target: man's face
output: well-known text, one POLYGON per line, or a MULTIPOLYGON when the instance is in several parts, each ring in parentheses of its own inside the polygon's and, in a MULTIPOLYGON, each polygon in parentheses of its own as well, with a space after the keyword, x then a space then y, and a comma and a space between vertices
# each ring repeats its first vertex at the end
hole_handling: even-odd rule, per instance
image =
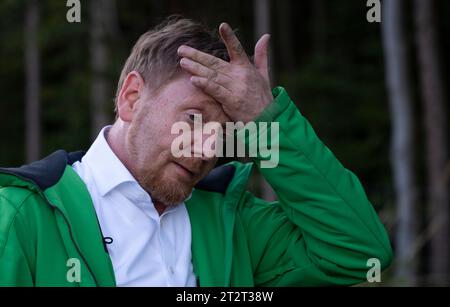
MULTIPOLYGON (((193 128, 194 114, 201 114, 204 122, 214 121, 222 124, 229 121, 220 104, 197 88, 192 85, 187 74, 182 74, 159 91, 156 96, 151 90, 144 90, 138 103, 135 115, 131 121, 126 139, 126 146, 134 172, 140 185, 149 192, 152 198, 168 205, 175 205, 180 203, 188 197, 196 183, 206 175, 215 165, 217 158, 195 157, 187 157, 175 158, 171 151, 172 141, 178 136, 171 133, 172 124, 179 122, 186 122, 193 128)), ((212 135, 203 135, 203 142, 212 135)))

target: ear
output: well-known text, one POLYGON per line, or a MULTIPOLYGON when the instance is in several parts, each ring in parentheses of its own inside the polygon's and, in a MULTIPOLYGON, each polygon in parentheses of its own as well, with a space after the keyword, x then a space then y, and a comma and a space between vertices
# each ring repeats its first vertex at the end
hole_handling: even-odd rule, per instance
POLYGON ((131 71, 126 77, 119 93, 117 104, 118 117, 125 122, 129 122, 132 120, 133 116, 136 111, 136 104, 142 96, 145 85, 145 83, 143 79, 139 73, 135 71, 131 71))

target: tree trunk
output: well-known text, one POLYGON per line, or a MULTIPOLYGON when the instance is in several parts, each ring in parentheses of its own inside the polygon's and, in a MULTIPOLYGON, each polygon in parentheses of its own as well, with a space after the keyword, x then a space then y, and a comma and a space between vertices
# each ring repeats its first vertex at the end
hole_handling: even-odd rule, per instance
POLYGON ((315 56, 319 58, 325 56, 326 42, 326 32, 327 24, 326 13, 326 9, 324 0, 313 0, 312 3, 313 28, 313 51, 315 56))
MULTIPOLYGON (((270 0, 254 0, 253 4, 254 10, 254 23, 255 43, 264 33, 270 33, 270 0)), ((274 201, 276 198, 274 191, 262 176, 260 182, 261 190, 261 194, 262 198, 268 201, 274 201)), ((271 53, 269 50, 269 67, 273 68, 272 67, 273 63, 271 53)), ((274 79, 273 73, 273 69, 270 69, 271 73, 271 78, 274 79)))
POLYGON ((448 160, 448 141, 445 103, 446 99, 440 68, 438 39, 434 22, 435 18, 434 1, 415 0, 415 16, 418 50, 418 60, 420 68, 421 89, 426 133, 427 172, 428 180, 428 203, 430 207, 431 223, 436 224, 436 231, 431 239, 430 272, 432 281, 445 284, 449 281, 449 263, 450 259, 449 246, 450 233, 449 228, 449 194, 444 172, 448 160))
POLYGON ((25 94, 26 116, 26 161, 31 162, 37 160, 40 155, 40 136, 41 132, 40 125, 40 67, 38 39, 39 17, 39 2, 36 0, 28 0, 27 3, 25 17, 25 25, 24 29, 25 33, 25 69, 26 85, 25 94))
POLYGON ((108 38, 116 29, 114 25, 115 7, 115 1, 111 0, 89 0, 91 21, 90 26, 90 52, 92 72, 91 95, 91 131, 92 137, 96 137, 101 128, 108 124, 110 119, 108 110, 113 110, 113 101, 110 88, 107 80, 107 70, 109 61, 108 44, 108 38))
POLYGON ((403 20, 403 1, 384 1, 382 9, 382 35, 385 59, 385 70, 389 99, 392 128, 391 151, 391 161, 393 172, 397 209, 396 207, 397 223, 395 236, 396 254, 396 276, 398 280, 406 280, 414 284, 416 276, 416 259, 414 259, 414 241, 417 236, 418 225, 417 212, 417 196, 416 177, 414 169, 415 148, 414 135, 414 126, 412 102, 410 90, 411 84, 409 77, 407 54, 403 20))
MULTIPOLYGON (((262 35, 267 33, 271 33, 270 12, 270 0, 254 0, 253 6, 254 8, 254 23, 255 43, 262 35)), ((274 79, 273 63, 272 48, 268 47, 270 48, 269 55, 269 67, 272 79, 274 79)), ((270 40, 270 45, 272 42, 270 40)))
POLYGON ((279 48, 280 57, 280 61, 281 67, 278 68, 284 71, 291 72, 295 70, 296 66, 296 59, 294 53, 294 37, 293 33, 292 6, 291 0, 280 0, 275 3, 277 8, 278 22, 279 29, 278 30, 278 35, 281 48, 279 48))

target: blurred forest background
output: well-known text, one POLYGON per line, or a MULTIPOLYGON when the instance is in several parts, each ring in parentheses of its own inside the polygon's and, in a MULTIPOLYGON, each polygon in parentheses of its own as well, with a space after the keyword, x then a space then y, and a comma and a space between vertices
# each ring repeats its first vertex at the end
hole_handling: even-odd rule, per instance
MULTIPOLYGON (((369 10, 366 0, 229 0, 223 1, 185 0, 97 0, 81 1, 81 23, 70 23, 66 20, 67 0, 0 0, 0 103, 1 109, 0 132, 0 166, 15 166, 41 158, 60 148, 70 151, 88 148, 101 127, 114 121, 113 100, 121 68, 138 37, 171 14, 181 14, 217 28, 221 21, 230 22, 250 55, 259 36, 267 31, 272 34, 271 66, 273 85, 283 85, 320 136, 345 166, 357 174, 365 187, 370 199, 390 234, 395 252, 395 262, 383 276, 382 285, 450 285, 449 134, 448 126, 449 110, 448 92, 450 60, 446 55, 450 54, 450 0, 386 0, 382 2, 381 23, 369 23, 366 17, 369 10)), ((269 200, 273 195, 258 174, 254 174, 252 190, 269 200)))

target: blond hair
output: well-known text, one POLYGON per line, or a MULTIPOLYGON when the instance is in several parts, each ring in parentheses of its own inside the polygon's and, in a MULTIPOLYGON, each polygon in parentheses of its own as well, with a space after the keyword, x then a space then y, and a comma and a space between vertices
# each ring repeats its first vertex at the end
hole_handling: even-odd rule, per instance
POLYGON ((180 57, 176 54, 180 45, 187 45, 204 52, 213 55, 226 61, 230 60, 225 46, 216 31, 212 31, 202 24, 177 16, 171 16, 151 30, 143 34, 138 40, 134 46, 122 70, 118 84, 115 101, 117 114, 117 99, 126 77, 131 71, 137 71, 142 77, 151 90, 157 90, 170 81, 180 69, 179 64, 180 57))

